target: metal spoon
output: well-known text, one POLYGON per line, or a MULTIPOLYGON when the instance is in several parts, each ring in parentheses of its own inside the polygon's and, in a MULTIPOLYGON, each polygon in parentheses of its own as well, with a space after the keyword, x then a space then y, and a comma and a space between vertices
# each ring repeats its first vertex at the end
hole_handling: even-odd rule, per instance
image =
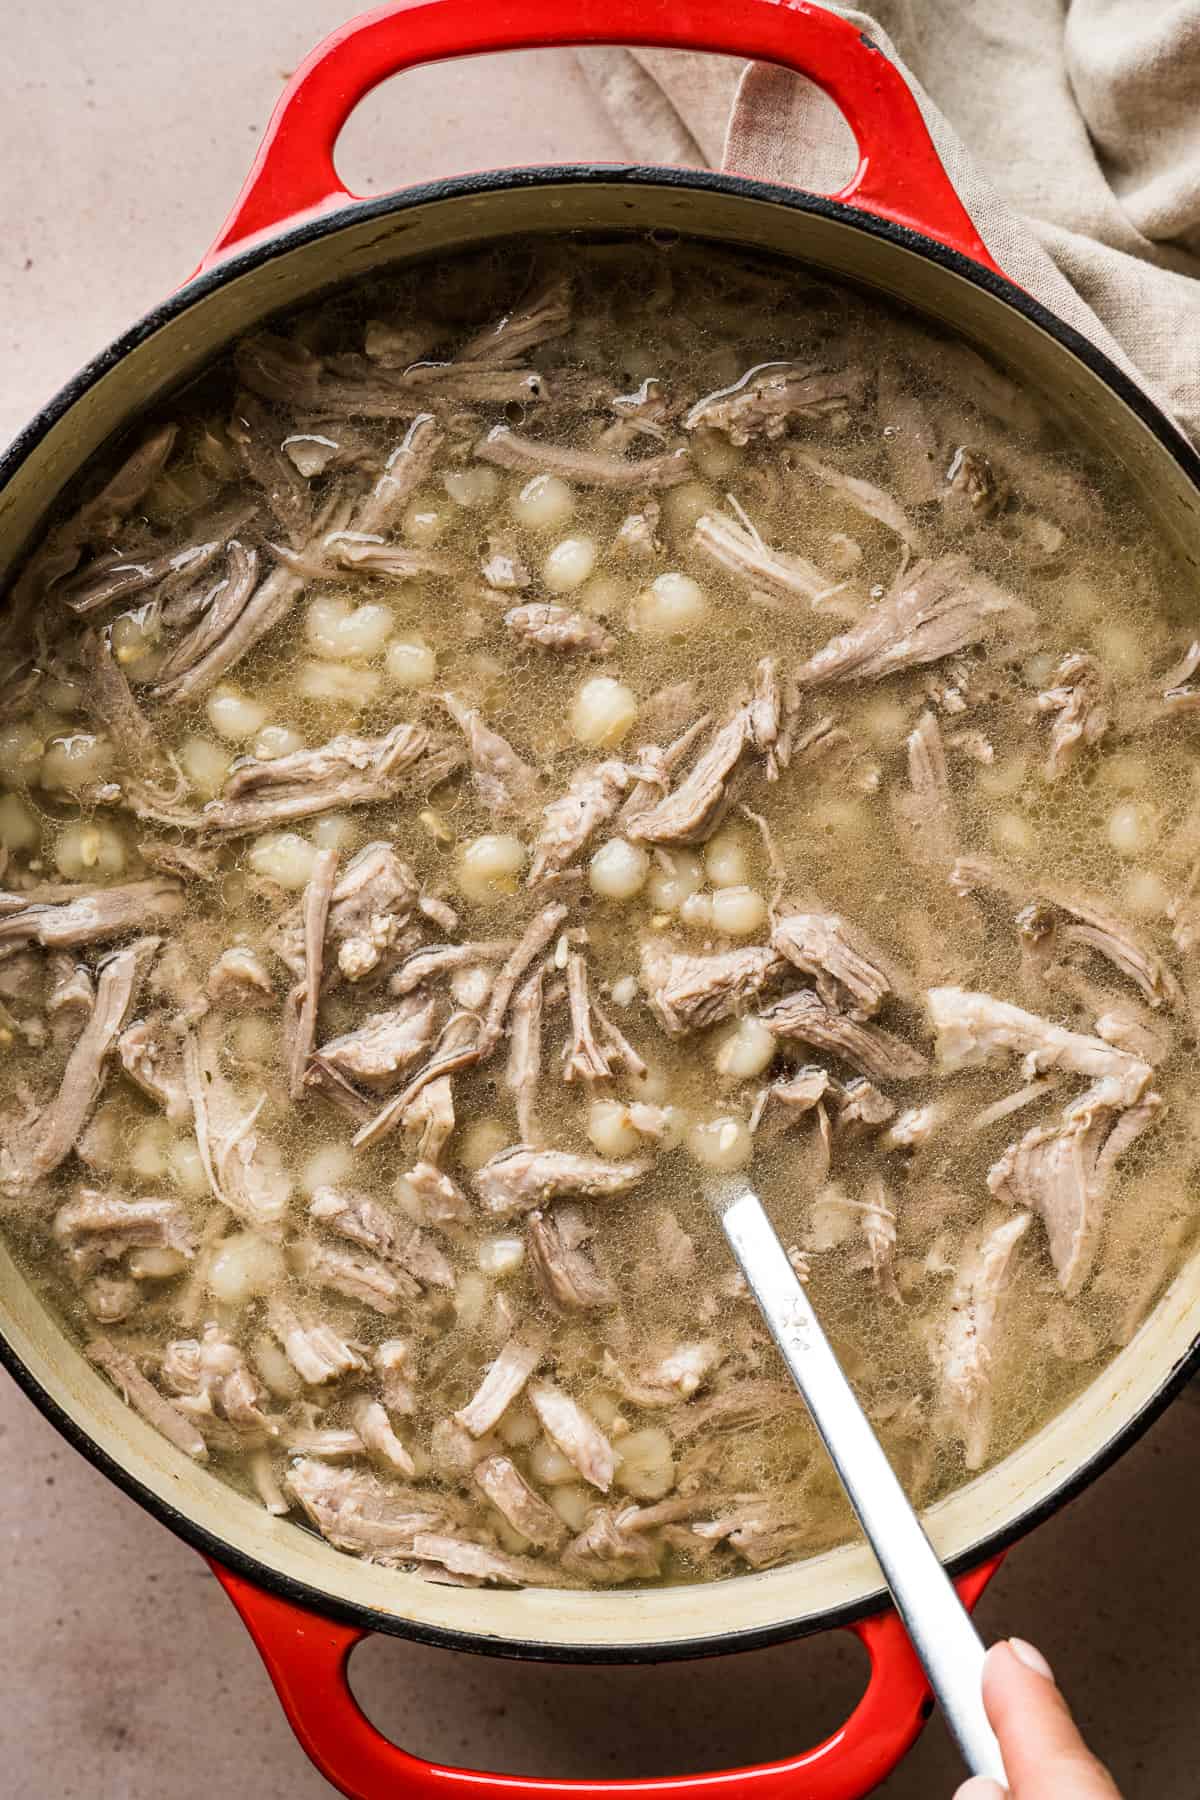
POLYGON ((881 1567, 896 1606, 969 1770, 1007 1784, 999 1745, 986 1716, 982 1699, 983 1644, 925 1533, 832 1350, 806 1292, 793 1269, 758 1197, 750 1189, 732 1189, 713 1198, 727 1239, 830 1456, 842 1484, 881 1567))

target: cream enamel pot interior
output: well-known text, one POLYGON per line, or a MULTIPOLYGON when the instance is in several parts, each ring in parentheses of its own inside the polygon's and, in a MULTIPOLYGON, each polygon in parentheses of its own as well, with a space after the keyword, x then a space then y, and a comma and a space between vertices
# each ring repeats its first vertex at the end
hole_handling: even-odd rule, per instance
MULTIPOLYGON (((622 0, 585 0, 566 26, 537 0, 499 7, 482 19, 469 0, 419 0, 346 27, 293 76, 239 206, 198 276, 104 352, 36 417, 0 463, 0 564, 11 573, 58 494, 92 452, 140 411, 273 312, 387 266, 536 232, 674 232, 771 251, 904 303, 954 331, 1049 396, 1080 435, 1120 466, 1185 563, 1200 572, 1200 462, 1168 422, 1113 365, 994 270, 950 188, 911 97, 893 67, 839 18, 788 0, 707 0, 668 12, 622 0), (433 57, 569 41, 648 42, 758 56, 807 71, 843 106, 864 155, 846 195, 831 200, 726 176, 651 168, 562 167, 447 180, 378 200, 355 201, 339 187, 330 157, 337 130, 362 92, 396 70, 433 57)), ((637 1592, 476 1591, 436 1585, 346 1557, 290 1520, 275 1519, 180 1454, 130 1411, 42 1309, 5 1251, 0 1250, 0 1327, 6 1366, 63 1434, 131 1495, 225 1568, 309 1749, 347 1793, 385 1793, 384 1772, 424 1789, 426 1764, 363 1759, 354 1775, 300 1718, 299 1683, 269 1654, 267 1610, 254 1615, 253 1593, 355 1628, 394 1632, 463 1648, 544 1658, 651 1659, 755 1646, 858 1617, 879 1605, 880 1574, 866 1548, 854 1544, 788 1567, 719 1584, 637 1592)), ((1156 1413, 1196 1365, 1200 1319, 1200 1254, 1194 1254, 1129 1344, 1083 1394, 1024 1446, 929 1512, 926 1525, 945 1560, 961 1571, 992 1555, 1095 1476, 1156 1413)), ((800 1760, 786 1768, 794 1794, 865 1793, 919 1727, 921 1688, 909 1724, 887 1752, 878 1728, 874 1755, 837 1780, 800 1760)), ((575 1793, 580 1784, 507 1784, 531 1793, 575 1793)), ((778 1766, 742 1776, 773 1792, 778 1766)), ((608 1784, 605 1793, 633 1793, 639 1784, 608 1784)), ((710 1777, 655 1788, 704 1785, 710 1777)))

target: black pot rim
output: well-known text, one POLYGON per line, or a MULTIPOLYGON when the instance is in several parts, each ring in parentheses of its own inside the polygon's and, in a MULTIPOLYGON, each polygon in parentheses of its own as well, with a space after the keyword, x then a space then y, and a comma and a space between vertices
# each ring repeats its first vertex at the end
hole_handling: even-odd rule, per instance
MULTIPOLYGON (((710 191, 764 202, 847 225, 939 265, 997 299, 1063 345, 1129 407, 1200 492, 1200 457, 1147 395, 1097 347, 1010 280, 919 232, 806 191, 718 173, 642 165, 566 164, 561 166, 521 168, 434 181, 318 214, 259 238, 197 276, 138 320, 80 370, 33 418, 0 457, 0 494, 45 437, 86 392, 151 335, 231 281, 281 255, 354 225, 435 201, 448 201, 499 191, 600 184, 710 191)), ((458 1651, 531 1661, 609 1665, 685 1660, 760 1649, 854 1622, 879 1610, 887 1598, 883 1590, 814 1616, 733 1633, 720 1632, 667 1644, 563 1645, 433 1627, 326 1595, 226 1543, 154 1493, 88 1435, 42 1387, 0 1330, 0 1361, 34 1405, 79 1453, 142 1508, 201 1554, 292 1605, 361 1629, 458 1651)), ((1200 1367, 1200 1332, 1134 1417, 1036 1505, 946 1565, 956 1575, 999 1555, 1081 1492, 1138 1440, 1200 1367)), ((723 1582, 711 1585, 714 1613, 719 1611, 723 1582)))

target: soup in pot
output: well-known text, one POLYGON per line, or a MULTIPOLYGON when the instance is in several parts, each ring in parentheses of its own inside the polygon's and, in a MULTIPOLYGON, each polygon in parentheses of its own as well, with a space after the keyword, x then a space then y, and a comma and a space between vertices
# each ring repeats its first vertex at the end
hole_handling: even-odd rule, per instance
POLYGON ((749 1171, 914 1502, 929 1504, 1030 1436, 1126 1342, 1189 1246, 1195 1211, 1200 802, 1194 751, 1200 664, 1189 591, 1116 477, 1091 463, 1041 402, 962 343, 792 267, 693 242, 540 240, 344 289, 250 337, 88 469, 12 584, 0 626, 0 1218, 27 1275, 121 1395, 185 1453, 352 1554, 461 1583, 574 1585, 711 1579, 808 1555, 853 1533, 848 1507, 714 1221, 712 1193, 749 1171))

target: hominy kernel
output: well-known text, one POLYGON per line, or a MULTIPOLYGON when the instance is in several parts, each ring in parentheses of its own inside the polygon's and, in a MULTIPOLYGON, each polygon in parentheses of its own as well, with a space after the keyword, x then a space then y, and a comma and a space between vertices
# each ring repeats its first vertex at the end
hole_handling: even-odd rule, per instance
POLYGON ((549 1496, 549 1503, 571 1531, 577 1533, 582 1530, 595 1503, 595 1493, 579 1484, 565 1483, 553 1487, 549 1496))
POLYGON ((704 862, 707 878, 714 887, 734 887, 746 884, 748 873, 746 847, 742 834, 727 828, 717 833, 704 848, 704 862))
POLYGON ((403 536, 416 548, 430 548, 442 539, 453 520, 453 509, 449 502, 435 495, 423 494, 414 497, 405 509, 402 522, 403 536))
POLYGON ((1146 802, 1125 802, 1112 809, 1107 820, 1107 836, 1112 848, 1121 856, 1131 858, 1142 855, 1153 846, 1157 833, 1157 819, 1154 809, 1146 802))
POLYGON ((705 892, 697 892, 687 895, 681 902, 678 910, 680 921, 692 930, 709 930, 713 927, 714 911, 713 895, 705 892))
POLYGON ((663 516, 677 545, 686 544, 699 518, 720 508, 720 501, 715 489, 700 481, 687 481, 669 490, 662 500, 663 516))
POLYGON ((675 1467, 671 1438, 659 1426, 648 1426, 628 1433, 620 1438, 620 1460, 613 1480, 617 1488, 643 1502, 654 1502, 669 1493, 675 1482, 675 1467))
POLYGON ((39 843, 41 834, 37 819, 27 806, 13 793, 0 794, 0 844, 6 851, 15 852, 31 850, 39 843))
POLYGON ((117 876, 125 870, 127 861, 125 843, 119 830, 111 824, 79 821, 65 827, 54 844, 54 861, 59 873, 67 880, 100 880, 117 876))
POLYGON ((1152 918, 1166 915, 1172 899, 1171 891, 1164 880, 1152 871, 1143 870, 1131 875, 1123 890, 1126 905, 1141 917, 1152 918))
POLYGON ((287 890, 300 891, 310 881, 317 851, 312 842, 292 830, 267 834, 253 841, 247 853, 247 861, 253 872, 287 890))
POLYGON ((543 1437, 535 1442, 529 1454, 530 1473, 536 1482, 552 1487, 573 1483, 577 1480, 577 1473, 574 1466, 559 1449, 543 1437))
POLYGON ((46 747, 46 739, 30 722, 18 721, 0 726, 0 779, 22 786, 28 785, 37 779, 46 747))
POLYGON ((354 818, 347 814, 327 813, 314 820, 311 827, 311 838, 316 847, 322 849, 335 849, 342 852, 349 850, 358 840, 360 835, 359 827, 354 818))
POLYGON ((545 587, 552 593, 567 593, 581 587, 591 575, 595 567, 597 552, 594 540, 586 537, 570 537, 562 540, 551 549, 543 563, 542 576, 545 587))
POLYGON ((257 1296, 278 1288, 286 1273, 282 1251, 274 1244, 253 1233, 246 1232, 234 1235, 223 1242, 209 1263, 207 1283, 209 1290, 220 1303, 241 1309, 257 1296))
POLYGON ((720 887, 712 897, 712 917, 714 929, 731 936, 749 936, 759 931, 766 919, 766 906, 763 896, 754 889, 744 886, 720 887))
POLYGON ((559 529, 569 521, 575 509, 575 497, 569 485, 554 475, 542 474, 533 477, 523 484, 510 501, 510 514, 517 524, 531 531, 546 531, 559 529))
POLYGON ((626 736, 637 716, 637 702, 631 688, 609 676, 597 676, 585 681, 577 691, 571 710, 571 730, 577 741, 595 747, 613 747, 626 736))
POLYGON ((112 771, 115 759, 112 743, 103 734, 79 732, 53 738, 47 743, 41 766, 40 781, 42 788, 73 793, 106 780, 112 771))
POLYGON ((167 1155, 168 1176, 188 1197, 199 1198, 209 1193, 208 1179, 198 1147, 193 1138, 177 1138, 171 1145, 167 1155))
POLYGON ((355 1157, 353 1151, 346 1145, 329 1145, 307 1157, 301 1166, 299 1182, 302 1191, 310 1197, 321 1187, 336 1187, 354 1177, 355 1157))
POLYGON ((695 628, 705 617, 708 611, 708 603, 703 590, 694 579, 680 572, 672 571, 659 575, 640 594, 634 604, 632 622, 636 630, 652 637, 664 637, 684 634, 695 628))
POLYGON ((209 739, 194 736, 184 739, 178 753, 178 760, 183 771, 200 799, 213 799, 222 791, 232 763, 232 757, 229 752, 209 739))
POLYGON ((611 839, 593 855, 589 864, 589 883, 594 893, 605 899, 624 900, 633 898, 644 887, 650 868, 649 855, 643 848, 619 837, 611 839))
POLYGON ((475 1172, 510 1143, 512 1134, 499 1120, 486 1118, 470 1123, 465 1130, 458 1152, 458 1159, 464 1169, 470 1172, 475 1172))
POLYGON ((305 661, 297 669, 296 690, 300 697, 314 702, 360 710, 374 701, 381 691, 382 677, 378 670, 353 667, 334 661, 305 661))
POLYGON ((617 1100, 599 1098, 592 1101, 588 1113, 587 1134, 592 1144, 601 1155, 620 1158, 634 1154, 641 1146, 641 1137, 630 1120, 627 1108, 617 1100))
POLYGON ((304 741, 300 734, 289 728, 278 725, 266 725, 257 733, 252 746, 252 754, 260 761, 275 760, 283 756, 292 754, 304 748, 304 741))
POLYGON ((687 899, 698 892, 704 880, 704 869, 700 858, 694 851, 659 851, 655 853, 647 884, 648 897, 653 905, 668 913, 680 910, 687 899))
POLYGON ((523 1238, 514 1236, 503 1236, 483 1240, 478 1249, 477 1259, 480 1270, 486 1275, 494 1279, 500 1279, 517 1271, 524 1261, 525 1251, 523 1238))
POLYGON ((149 1121, 135 1135, 129 1149, 128 1161, 131 1172, 141 1180, 149 1182, 159 1182, 168 1172, 168 1155, 171 1144, 171 1135, 166 1120, 149 1121))
POLYGON ((465 897, 478 903, 485 903, 515 892, 518 877, 526 861, 528 852, 520 840, 510 835, 486 834, 471 841, 461 849, 458 862, 458 884, 465 897))
POLYGON ((687 1147, 696 1161, 712 1169, 730 1171, 743 1167, 749 1162, 753 1151, 753 1141, 745 1121, 732 1116, 727 1115, 691 1125, 686 1137, 687 1147))
POLYGON ((437 664, 436 653, 420 635, 393 638, 386 647, 384 663, 386 674, 395 685, 404 688, 423 688, 431 685, 436 675, 437 664))
POLYGON ((761 1073, 772 1061, 779 1047, 777 1040, 766 1025, 751 1016, 741 1020, 725 1037, 716 1054, 715 1065, 720 1073, 735 1080, 749 1079, 761 1073))
POLYGON ((1002 851, 1015 856, 1026 856, 1032 853, 1036 845, 1036 834, 1032 825, 1023 815, 1011 811, 998 814, 991 821, 991 834, 996 847, 1002 851))
POLYGON ((499 486, 499 477, 495 470, 484 467, 451 470, 443 476, 443 486, 448 497, 457 505, 466 509, 487 507, 494 502, 499 486))
POLYGON ((253 738, 266 724, 269 717, 269 709, 265 704, 251 699, 240 690, 230 686, 222 686, 214 690, 207 700, 206 711, 209 722, 218 737, 234 743, 243 743, 253 738))
POLYGON ((370 659, 382 651, 394 626, 394 614, 389 606, 374 602, 368 602, 355 606, 341 597, 321 597, 310 602, 306 616, 306 634, 308 642, 318 656, 337 661, 370 659))

